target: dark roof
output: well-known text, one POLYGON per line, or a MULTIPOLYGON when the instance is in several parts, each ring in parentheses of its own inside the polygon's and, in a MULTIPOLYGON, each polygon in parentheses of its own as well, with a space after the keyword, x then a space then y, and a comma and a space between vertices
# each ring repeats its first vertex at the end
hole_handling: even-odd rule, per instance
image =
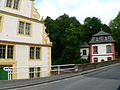
POLYGON ((95 43, 106 43, 115 42, 115 41, 112 37, 110 33, 105 32, 101 30, 101 31, 96 34, 93 35, 91 40, 90 43, 90 44, 95 43))
POLYGON ((111 35, 109 33, 105 32, 102 30, 97 33, 92 36, 102 36, 111 35))
POLYGON ((79 47, 82 48, 89 48, 89 45, 85 42, 79 47))

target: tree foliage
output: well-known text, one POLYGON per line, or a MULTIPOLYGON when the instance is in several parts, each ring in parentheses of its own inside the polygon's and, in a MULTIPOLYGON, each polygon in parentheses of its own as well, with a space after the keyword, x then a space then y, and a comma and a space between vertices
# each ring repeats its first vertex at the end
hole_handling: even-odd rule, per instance
POLYGON ((83 38, 84 36, 83 41, 88 42, 91 40, 92 35, 98 32, 102 29, 107 32, 110 32, 110 28, 105 24, 102 24, 101 20, 95 17, 90 18, 92 17, 88 17, 84 20, 84 24, 82 25, 82 29, 84 33, 83 38))
POLYGON ((89 43, 90 40, 93 34, 94 34, 101 30, 101 28, 108 32, 110 31, 108 26, 106 24, 102 24, 100 19, 99 19, 95 17, 88 17, 84 20, 84 24, 82 24, 74 17, 70 17, 66 14, 59 16, 58 18, 54 20, 49 17, 48 16, 45 20, 45 24, 47 28, 46 30, 49 34, 49 36, 52 42, 53 42, 52 53, 52 63, 55 64, 64 64, 77 63, 81 64, 82 63, 86 63, 86 61, 80 58, 80 45, 85 41, 89 43))
POLYGON ((119 56, 120 54, 120 45, 119 47, 120 43, 120 11, 117 16, 109 23, 109 27, 110 27, 113 38, 116 40, 117 49, 119 56))

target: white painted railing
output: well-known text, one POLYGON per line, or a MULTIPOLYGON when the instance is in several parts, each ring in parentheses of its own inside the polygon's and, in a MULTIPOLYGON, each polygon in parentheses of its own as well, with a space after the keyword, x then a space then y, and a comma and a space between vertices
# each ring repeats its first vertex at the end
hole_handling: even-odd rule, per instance
MULTIPOLYGON (((5 67, 2 69, 8 72, 8 80, 12 80, 12 75, 16 75, 20 74, 20 75, 24 74, 28 74, 32 73, 30 74, 34 73, 39 74, 37 73, 42 73, 47 72, 51 74, 50 76, 53 75, 60 75, 61 73, 62 72, 74 70, 73 71, 75 70, 75 66, 74 68, 75 64, 65 64, 63 65, 55 65, 47 66, 48 65, 40 66, 38 67, 42 68, 48 68, 50 69, 40 71, 26 72, 16 72, 18 71, 17 70, 21 69, 25 69, 28 68, 29 69, 30 68, 26 66, 16 67, 5 67), (15 71, 15 70, 16 70, 16 71, 15 71)), ((28 70, 28 71, 29 71, 30 70, 28 70)), ((25 79, 25 78, 24 77, 24 79, 25 79)), ((27 79, 27 78, 26 77, 26 79, 27 79)))

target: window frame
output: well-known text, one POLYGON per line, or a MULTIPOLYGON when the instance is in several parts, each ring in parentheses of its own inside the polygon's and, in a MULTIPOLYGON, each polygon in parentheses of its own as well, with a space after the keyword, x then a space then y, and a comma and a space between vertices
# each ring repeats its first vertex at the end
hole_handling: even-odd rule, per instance
POLYGON ((98 54, 98 46, 97 46, 93 46, 93 54, 98 54), (96 51, 95 48, 96 47, 96 51))
POLYGON ((41 67, 39 66, 30 66, 29 69, 29 78, 37 78, 41 77, 41 67), (33 68, 33 72, 30 72, 30 68, 33 68), (32 77, 30 76, 33 75, 32 77), (39 68, 39 69, 38 70, 38 68, 39 68))
POLYGON ((99 36, 96 36, 95 39, 95 41, 99 41, 99 36))
POLYGON ((11 5, 11 7, 8 7, 7 5, 7 1, 9 0, 6 0, 5 3, 5 7, 10 9, 17 10, 19 11, 20 9, 21 4, 21 0, 18 0, 18 8, 16 8, 18 9, 14 8, 15 2, 15 0, 12 0, 11 5))
POLYGON ((15 45, 11 44, 6 44, 0 43, 0 45, 5 45, 5 58, 0 58, 0 60, 15 60, 15 45), (13 53, 12 57, 14 58, 8 58, 8 46, 13 46, 13 50, 12 55, 13 53))
POLYGON ((39 46, 30 46, 29 48, 29 60, 32 60, 36 61, 41 60, 42 56, 42 48, 39 46), (30 48, 33 47, 34 49, 34 56, 33 54, 34 58, 33 59, 30 57, 31 53, 31 49, 30 48), (37 51, 36 49, 39 48, 40 49, 39 52, 39 58, 37 58, 37 53, 36 55, 37 51))
POLYGON ((105 62, 105 60, 103 59, 101 59, 101 62, 105 62))
POLYGON ((84 49, 83 52, 83 56, 87 55, 87 50, 84 49))
POLYGON ((107 61, 112 61, 112 58, 113 57, 108 57, 107 56, 107 61), (111 58, 110 60, 109 58, 110 58, 111 58))
POLYGON ((19 20, 18 23, 18 28, 17 35, 28 36, 28 37, 32 37, 32 22, 21 20, 19 20), (18 33, 20 32, 20 22, 24 23, 23 26, 24 24, 23 30, 23 34, 18 33), (26 24, 30 24, 30 31, 29 29, 30 33, 29 31, 30 34, 28 35, 26 34, 27 30, 26 27, 26 24))
POLYGON ((104 36, 104 40, 107 41, 108 40, 108 36, 104 36))
POLYGON ((106 48, 106 53, 112 53, 112 45, 107 45, 106 48), (111 47, 109 52, 108 46, 109 47, 111 47))
POLYGON ((98 58, 96 57, 93 58, 95 64, 96 63, 98 62, 98 58))

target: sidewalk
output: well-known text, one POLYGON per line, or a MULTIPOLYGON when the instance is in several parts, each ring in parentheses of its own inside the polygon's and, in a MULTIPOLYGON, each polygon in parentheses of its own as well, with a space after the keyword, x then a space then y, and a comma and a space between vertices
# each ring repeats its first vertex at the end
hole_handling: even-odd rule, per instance
POLYGON ((104 69, 108 69, 113 66, 120 65, 120 63, 116 63, 118 64, 115 64, 103 67, 96 69, 94 69, 82 72, 76 73, 66 74, 49 77, 39 78, 32 79, 18 80, 5 81, 3 80, 0 81, 0 90, 4 90, 9 89, 24 87, 34 85, 40 84, 47 83, 55 81, 64 79, 73 77, 81 75, 86 74, 90 72, 92 72, 104 69))

